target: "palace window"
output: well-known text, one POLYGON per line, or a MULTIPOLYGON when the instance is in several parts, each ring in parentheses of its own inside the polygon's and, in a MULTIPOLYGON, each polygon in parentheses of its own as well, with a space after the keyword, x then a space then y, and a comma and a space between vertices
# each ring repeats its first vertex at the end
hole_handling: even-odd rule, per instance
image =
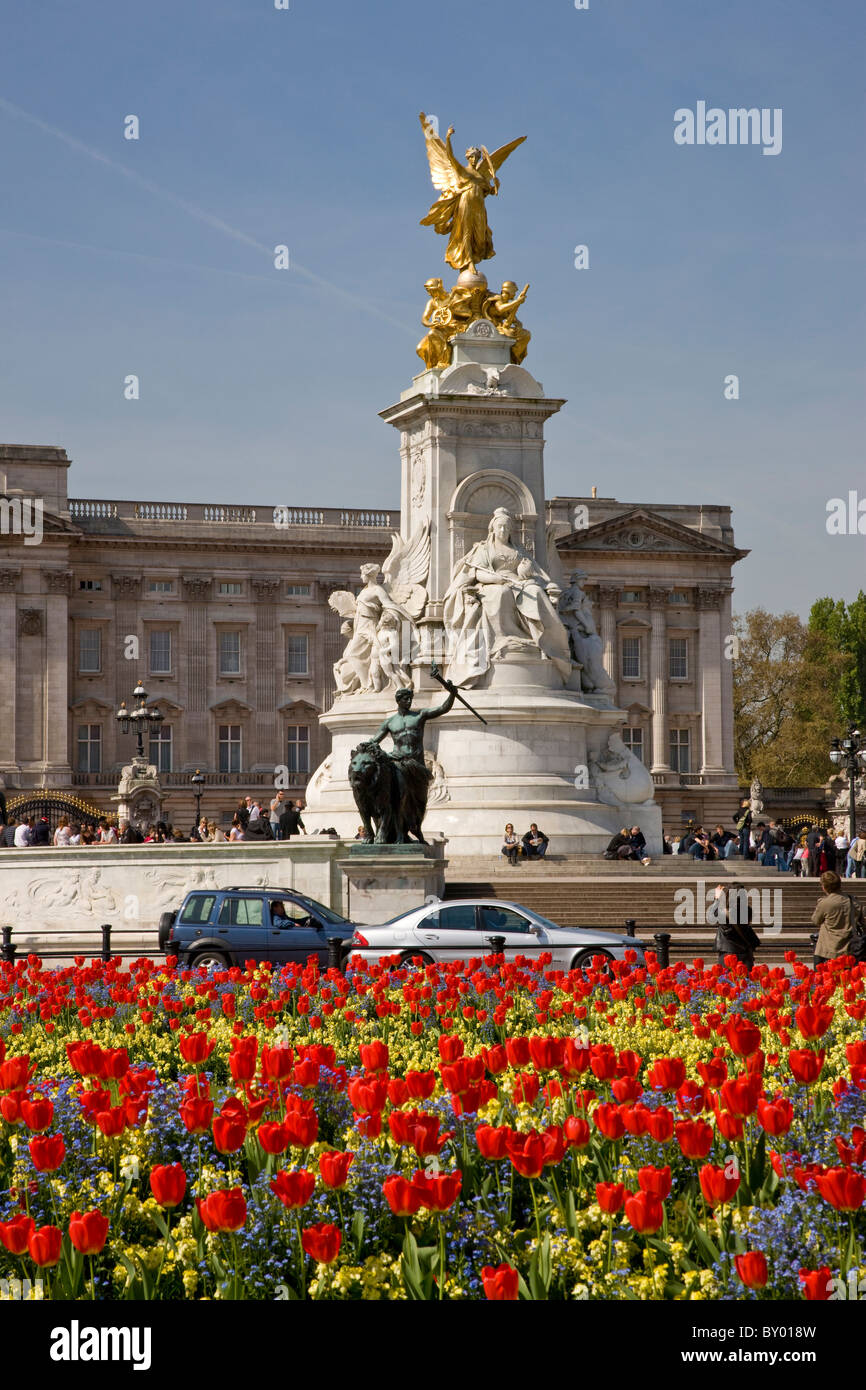
POLYGON ((309 639, 308 634, 287 634, 287 675, 307 675, 309 671, 309 639))
POLYGON ((309 726, 287 726, 287 767, 290 774, 308 774, 310 769, 310 733, 309 726))
POLYGON ((241 771, 242 737, 241 726, 236 724, 220 724, 218 730, 218 771, 228 773, 241 771))
POLYGON ((641 637, 623 637, 622 642, 621 669, 622 679, 641 680, 641 637))
POLYGON ((690 729, 671 729, 670 734, 670 766, 673 771, 681 773, 690 773, 690 729))
POLYGON ((150 630, 150 672, 155 675, 162 674, 168 674, 172 671, 171 630, 150 630))
POLYGON ((670 638, 669 643, 669 679, 674 680, 688 680, 688 640, 684 638, 670 638))
POLYGON ((311 593, 311 585, 308 583, 288 583, 286 587, 286 597, 309 597, 311 593))
POLYGON ((79 590, 92 591, 102 591, 102 581, 98 579, 80 579, 78 584, 79 590))
POLYGON ((82 629, 79 634, 79 673, 95 673, 101 671, 101 631, 97 629, 82 629))
POLYGON ((641 590, 623 590, 620 595, 620 601, 622 604, 635 603, 640 603, 644 602, 644 592, 641 590))
POLYGON ((219 595, 224 596, 232 596, 241 595, 243 591, 243 586, 241 582, 233 581, 219 581, 217 586, 219 595))
POLYGON ((643 730, 639 727, 627 727, 623 729, 622 736, 623 742, 626 748, 636 757, 643 762, 643 730))
POLYGON ((77 727, 77 771, 82 772, 101 772, 101 724, 84 724, 77 727))
POLYGON ((237 675, 241 674, 241 631, 219 631, 219 675, 224 676, 237 675))
POLYGON ((690 603, 691 599, 691 592, 673 590, 668 593, 668 603, 685 605, 690 603))
POLYGON ((148 593, 155 594, 169 594, 174 592, 174 581, 165 579, 152 579, 148 581, 148 593))
POLYGON ((156 766, 159 773, 168 773, 172 771, 172 730, 170 726, 162 725, 156 733, 150 735, 149 746, 149 758, 151 763, 156 766))

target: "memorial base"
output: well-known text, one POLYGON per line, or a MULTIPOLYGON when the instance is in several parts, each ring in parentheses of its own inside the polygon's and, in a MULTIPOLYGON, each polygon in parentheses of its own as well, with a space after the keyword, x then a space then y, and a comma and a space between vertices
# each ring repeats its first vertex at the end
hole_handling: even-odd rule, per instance
POLYGON ((418 907, 428 898, 440 898, 444 895, 446 859, 444 839, 430 844, 354 844, 346 856, 336 861, 346 880, 345 898, 347 917, 359 924, 378 925, 418 907))

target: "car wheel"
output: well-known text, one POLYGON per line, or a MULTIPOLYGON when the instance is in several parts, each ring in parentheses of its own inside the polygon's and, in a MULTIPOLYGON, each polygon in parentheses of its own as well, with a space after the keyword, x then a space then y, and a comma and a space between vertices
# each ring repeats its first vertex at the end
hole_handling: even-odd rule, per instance
POLYGON ((202 968, 209 970, 216 970, 223 969, 229 966, 230 962, 226 956, 214 950, 206 949, 196 954, 191 958, 190 965, 193 969, 202 968))
POLYGON ((434 963, 432 958, 426 953, 419 950, 414 951, 404 952, 400 957, 399 962, 399 966, 403 968, 409 965, 415 960, 420 960, 421 964, 426 966, 434 963))
POLYGON ((602 948, 590 948, 579 953, 572 963, 572 969, 584 970, 592 968, 594 958, 601 957, 604 963, 601 968, 603 974, 610 975, 610 963, 614 958, 610 953, 602 948))

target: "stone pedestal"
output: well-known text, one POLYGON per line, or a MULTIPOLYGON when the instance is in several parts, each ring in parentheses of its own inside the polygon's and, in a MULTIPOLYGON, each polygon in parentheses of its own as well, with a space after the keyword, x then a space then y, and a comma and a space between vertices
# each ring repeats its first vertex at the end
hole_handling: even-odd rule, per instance
POLYGON ((402 913, 419 907, 428 898, 441 898, 444 893, 446 859, 444 839, 427 845, 415 844, 378 845, 357 843, 353 845, 346 856, 336 861, 346 878, 346 887, 344 896, 346 916, 358 924, 376 925, 389 921, 402 913))
POLYGON ((141 830, 154 825, 161 819, 163 795, 156 766, 135 756, 130 764, 123 767, 117 794, 110 799, 117 803, 117 821, 127 820, 141 830))

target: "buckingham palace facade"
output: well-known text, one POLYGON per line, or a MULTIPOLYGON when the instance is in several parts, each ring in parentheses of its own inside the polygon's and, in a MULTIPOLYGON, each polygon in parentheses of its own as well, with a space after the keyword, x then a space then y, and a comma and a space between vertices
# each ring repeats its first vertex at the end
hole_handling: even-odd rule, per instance
MULTIPOLYGON (((190 825, 194 806, 190 775, 199 768, 204 776, 202 810, 224 824, 243 794, 270 795, 276 765, 288 769, 289 795, 301 800, 307 777, 328 753, 328 736, 317 720, 334 700, 333 666, 344 646, 340 617, 327 604, 333 590, 360 587, 359 565, 386 557, 400 518, 397 510, 294 506, 284 501, 269 506, 73 498, 68 495, 69 460, 63 448, 4 445, 0 451, 0 769, 7 796, 38 790, 62 791, 110 812, 121 769, 134 752, 134 737, 122 734, 115 715, 140 679, 164 719, 144 749, 159 771, 170 819, 190 825), (33 498, 40 502, 39 529, 26 523, 33 498)), ((738 790, 734 772, 731 625, 732 566, 746 553, 735 547, 729 507, 718 505, 640 505, 595 496, 555 498, 547 503, 548 521, 565 574, 582 569, 620 707, 627 712, 625 740, 651 771, 668 829, 688 818, 729 823, 738 790)))

